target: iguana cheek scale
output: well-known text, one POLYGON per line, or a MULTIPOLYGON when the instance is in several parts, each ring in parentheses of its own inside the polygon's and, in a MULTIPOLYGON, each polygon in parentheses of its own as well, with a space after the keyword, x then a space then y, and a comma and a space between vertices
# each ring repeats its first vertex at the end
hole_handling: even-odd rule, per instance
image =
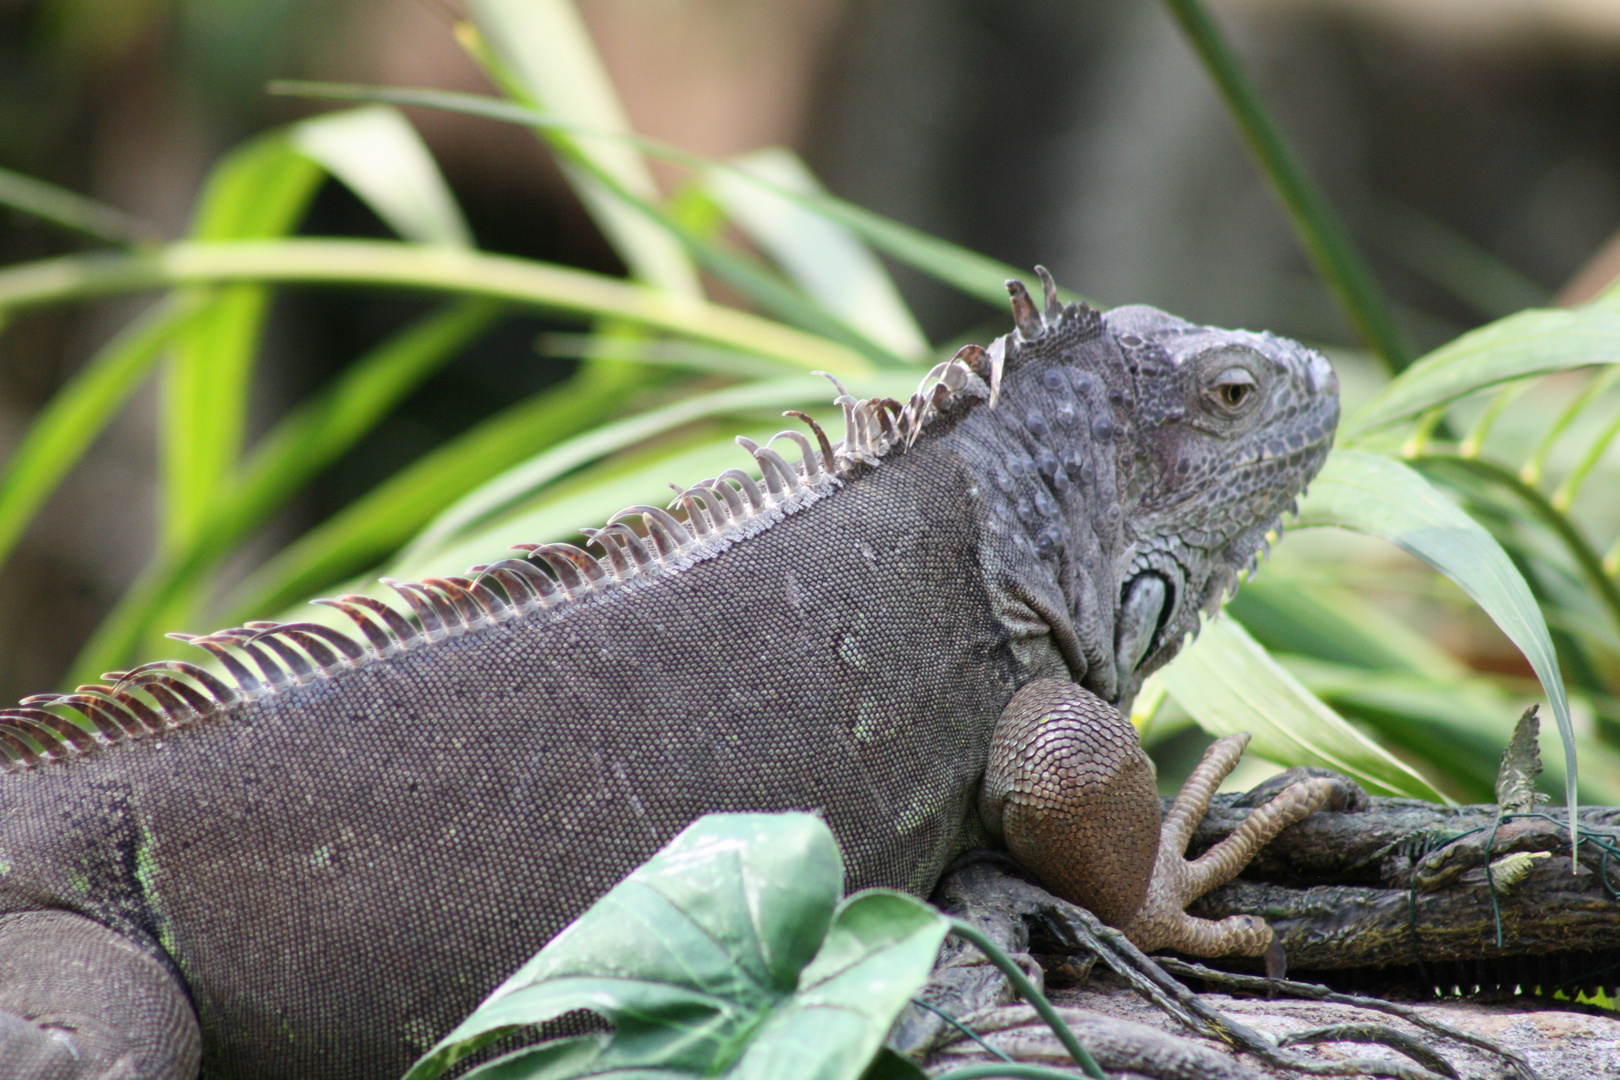
POLYGON ((6 1077, 393 1077, 567 922, 698 815, 716 811, 817 810, 843 846, 850 889, 883 884, 926 896, 948 861, 997 839, 1053 890, 1092 907, 1144 944, 1208 953, 1264 950, 1271 934, 1257 918, 1210 926, 1181 910, 1277 830, 1329 798, 1329 781, 1298 785, 1258 812, 1246 838, 1185 864, 1186 834, 1240 746, 1224 740, 1161 829, 1151 767, 1118 711, 1229 591, 1326 454, 1337 417, 1336 380, 1320 355, 1272 335, 1205 329, 1142 306, 1100 313, 1059 302, 1044 269, 1045 310, 1010 282, 1016 331, 934 368, 911 401, 857 400, 834 382, 846 432, 835 444, 816 424, 749 450, 761 477, 735 469, 687 488, 669 507, 633 506, 586 536, 597 553, 552 543, 459 576, 393 584, 411 615, 360 595, 328 600, 355 623, 354 637, 313 623, 255 624, 184 639, 212 653, 225 675, 166 660, 0 713, 0 1074, 6 1077))

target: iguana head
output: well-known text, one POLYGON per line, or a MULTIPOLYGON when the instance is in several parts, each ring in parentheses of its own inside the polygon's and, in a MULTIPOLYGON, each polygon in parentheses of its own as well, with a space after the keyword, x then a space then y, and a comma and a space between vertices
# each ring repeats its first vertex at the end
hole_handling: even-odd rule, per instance
POLYGON ((1270 534, 1320 468, 1328 452, 1339 416, 1338 381, 1326 357, 1296 342, 1270 334, 1198 326, 1144 305, 1108 311, 1102 321, 1131 381, 1133 402, 1125 421, 1134 429, 1125 451, 1132 459, 1121 467, 1126 493, 1124 570, 1116 635, 1116 661, 1127 699, 1145 676, 1168 661, 1198 624, 1199 611, 1213 613, 1237 583, 1242 569, 1256 570, 1270 534))
POLYGON ((1052 568, 1068 616, 1054 632, 1076 678, 1104 698, 1126 705, 1147 675, 1173 657, 1206 611, 1212 613, 1267 547, 1267 538, 1320 467, 1328 451, 1338 417, 1337 380, 1325 357, 1295 342, 1268 334, 1199 326, 1143 305, 1099 313, 1082 305, 1060 303, 1049 275, 1037 268, 1047 289, 1042 311, 1019 282, 1008 282, 1017 330, 965 360, 989 371, 987 395, 994 407, 980 414, 975 437, 996 447, 983 466, 1000 495, 991 495, 1000 534, 1052 568))

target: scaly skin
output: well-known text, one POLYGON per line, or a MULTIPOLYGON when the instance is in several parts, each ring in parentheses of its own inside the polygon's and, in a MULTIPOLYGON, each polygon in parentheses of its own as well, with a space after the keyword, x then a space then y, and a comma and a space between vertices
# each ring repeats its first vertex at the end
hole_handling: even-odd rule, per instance
MULTIPOLYGON (((942 366, 905 409, 843 399, 850 429, 837 449, 806 439, 786 459, 759 449, 763 485, 733 477, 696 484, 671 516, 645 507, 595 536, 601 559, 556 544, 466 578, 403 589, 419 620, 346 601, 362 635, 353 642, 317 628, 257 625, 196 640, 227 665, 229 680, 172 665, 145 668, 77 695, 0 714, 0 949, 0 1062, 32 1061, 23 1076, 262 1076, 326 1079, 395 1076, 537 948, 695 817, 711 811, 821 809, 843 846, 851 889, 881 884, 926 894, 952 857, 987 840, 977 807, 998 718, 1021 687, 1056 679, 1070 701, 1123 704, 1220 599, 1325 455, 1337 414, 1336 383, 1325 361, 1290 341, 1196 327, 1144 307, 1099 314, 1048 299, 1043 317, 1020 285, 1012 289, 1018 332, 942 366), (100 994, 122 1003, 83 1021, 53 1021, 100 994), (70 979, 62 974, 69 956, 90 956, 70 979)), ((1124 825, 1130 835, 1157 835, 1157 809, 1124 825)), ((1118 842, 1107 827, 1085 834, 1104 850, 1118 842)), ((1111 917, 1133 918, 1128 895, 1111 917)), ((1145 870, 1122 888, 1142 894, 1145 870)))

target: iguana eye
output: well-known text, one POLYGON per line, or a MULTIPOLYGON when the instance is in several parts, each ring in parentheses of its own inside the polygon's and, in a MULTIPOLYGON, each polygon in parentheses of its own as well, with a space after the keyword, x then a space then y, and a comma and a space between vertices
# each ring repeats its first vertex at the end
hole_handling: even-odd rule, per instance
POLYGON ((1243 368, 1235 367, 1224 370, 1211 384, 1208 395, 1221 412, 1234 416, 1240 414, 1255 400, 1257 385, 1251 373, 1243 368))

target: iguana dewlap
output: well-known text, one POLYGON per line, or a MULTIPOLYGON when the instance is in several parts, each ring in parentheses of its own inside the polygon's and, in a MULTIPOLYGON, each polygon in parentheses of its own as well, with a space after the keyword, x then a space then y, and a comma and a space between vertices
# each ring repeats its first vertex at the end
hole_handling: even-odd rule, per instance
MULTIPOLYGON (((882 884, 925 895, 950 859, 995 834, 1048 884, 1126 926, 1139 919, 1156 858, 1166 886, 1144 940, 1177 943, 1185 890, 1161 855, 1152 770, 1117 711, 1227 594, 1326 454, 1337 418, 1337 380, 1322 356, 1275 336, 1197 327, 1144 306, 1098 312, 1057 302, 1046 273, 1045 314, 1011 282, 1017 331, 937 368, 909 404, 841 398, 847 434, 839 444, 790 432, 785 455, 749 444, 764 479, 734 471, 691 487, 669 510, 633 507, 591 538, 600 555, 553 544, 463 578, 398 586, 414 616, 356 597, 338 603, 358 624, 353 639, 311 624, 252 626, 200 638, 231 677, 169 662, 0 714, 0 1077, 204 1076, 330 1078, 395 1076, 594 899, 696 817, 711 811, 820 810, 844 848, 850 890, 882 884)), ((1248 936, 1204 943, 1255 951, 1257 919, 1248 936)))

